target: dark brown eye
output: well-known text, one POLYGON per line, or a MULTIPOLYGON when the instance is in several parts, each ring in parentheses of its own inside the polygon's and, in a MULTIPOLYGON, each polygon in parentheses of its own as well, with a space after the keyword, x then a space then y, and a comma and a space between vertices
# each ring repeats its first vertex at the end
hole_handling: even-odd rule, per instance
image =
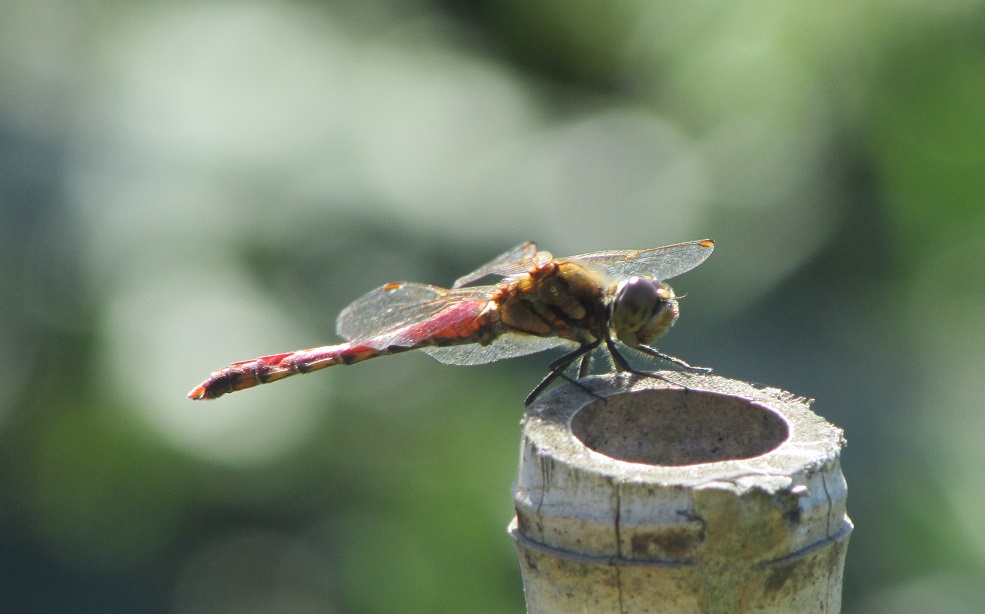
POLYGON ((633 313, 652 312, 660 299, 655 285, 648 280, 634 276, 629 278, 620 290, 616 300, 621 308, 633 313))
POLYGON ((644 326, 665 300, 660 294, 657 286, 651 280, 634 276, 626 280, 617 292, 612 309, 612 320, 611 324, 614 329, 621 332, 633 332, 644 326))

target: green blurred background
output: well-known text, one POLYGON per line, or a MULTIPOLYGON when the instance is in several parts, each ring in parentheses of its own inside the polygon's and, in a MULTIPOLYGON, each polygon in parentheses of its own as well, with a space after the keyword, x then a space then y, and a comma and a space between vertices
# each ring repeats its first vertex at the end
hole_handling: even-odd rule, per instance
POLYGON ((507 534, 523 398, 545 372, 546 354, 469 369, 442 365, 425 356, 404 355, 271 385, 203 405, 183 396, 213 369, 252 356, 333 342, 335 315, 352 299, 385 281, 416 280, 444 285, 506 248, 529 239, 560 255, 715 238, 717 253, 702 267, 674 281, 684 314, 660 348, 717 372, 815 397, 817 411, 846 430, 850 514, 857 525, 847 557, 845 613, 980 612, 985 599, 985 415, 982 403, 985 374, 985 4, 982 0, 795 2, 340 0, 336 2, 87 2, 15 0, 0 3, 0 606, 3 612, 342 613, 523 611, 522 584, 507 534))

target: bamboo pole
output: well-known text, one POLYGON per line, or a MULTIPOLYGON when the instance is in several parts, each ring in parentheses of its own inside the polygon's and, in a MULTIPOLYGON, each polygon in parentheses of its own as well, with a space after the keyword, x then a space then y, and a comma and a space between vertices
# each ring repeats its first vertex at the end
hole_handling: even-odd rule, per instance
POLYGON ((687 384, 687 390, 655 378, 608 375, 581 380, 597 397, 570 383, 546 394, 524 415, 520 464, 513 492, 517 514, 509 528, 520 562, 529 614, 605 613, 839 613, 843 566, 852 524, 846 513, 846 485, 839 463, 843 432, 810 411, 808 401, 775 389, 762 389, 722 377, 671 373, 667 377, 687 384))

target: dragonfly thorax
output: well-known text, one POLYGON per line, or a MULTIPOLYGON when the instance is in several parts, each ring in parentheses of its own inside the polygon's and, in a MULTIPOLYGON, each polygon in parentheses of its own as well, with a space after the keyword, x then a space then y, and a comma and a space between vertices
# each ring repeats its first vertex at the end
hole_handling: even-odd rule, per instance
POLYGON ((668 285, 643 277, 631 276, 619 283, 611 300, 610 307, 610 327, 620 341, 632 347, 642 344, 648 344, 664 333, 678 317, 678 304, 674 292, 668 285))

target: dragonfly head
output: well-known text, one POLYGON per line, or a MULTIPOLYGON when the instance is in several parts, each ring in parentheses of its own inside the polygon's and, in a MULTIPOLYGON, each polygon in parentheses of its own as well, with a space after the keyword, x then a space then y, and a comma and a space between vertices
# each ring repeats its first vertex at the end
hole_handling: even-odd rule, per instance
POLYGON ((642 344, 648 344, 664 333, 678 318, 678 304, 673 290, 668 285, 643 277, 631 276, 618 284, 610 304, 610 326, 619 340, 632 347, 642 344))

